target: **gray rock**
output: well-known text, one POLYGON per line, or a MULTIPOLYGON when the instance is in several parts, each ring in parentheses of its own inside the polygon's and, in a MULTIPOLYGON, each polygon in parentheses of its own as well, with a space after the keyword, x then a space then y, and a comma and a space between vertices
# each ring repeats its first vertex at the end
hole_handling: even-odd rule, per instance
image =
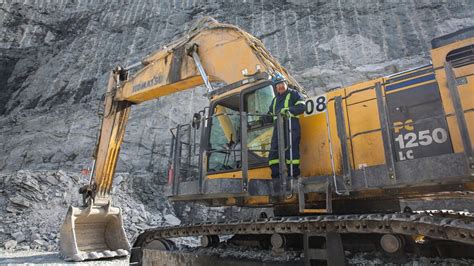
POLYGON ((171 214, 166 214, 165 216, 164 214, 164 219, 166 222, 167 223, 171 225, 177 225, 181 224, 181 223, 180 219, 175 216, 171 214))
POLYGON ((23 197, 19 195, 15 196, 10 198, 11 203, 12 203, 20 207, 24 207, 27 208, 31 206, 31 203, 28 201, 23 197))
POLYGON ((17 241, 13 240, 9 240, 5 242, 4 245, 5 249, 10 250, 14 249, 17 245, 17 241))
POLYGON ((139 218, 137 216, 133 216, 131 219, 132 223, 136 223, 135 224, 139 222, 139 218))
POLYGON ((40 234, 36 233, 33 233, 31 236, 31 240, 34 241, 34 240, 38 240, 42 239, 40 234))
POLYGON ((47 176, 46 178, 47 182, 51 184, 52 185, 56 185, 58 184, 58 180, 53 176, 47 176))
POLYGON ((60 170, 53 176, 58 177, 56 178, 60 180, 68 177, 68 174, 65 173, 64 170, 60 170))
POLYGON ((118 185, 123 181, 124 177, 121 175, 117 175, 114 179, 113 181, 114 185, 118 185))
POLYGON ((17 246, 16 249, 19 250, 27 251, 31 249, 30 246, 26 245, 20 245, 22 246, 17 246))
POLYGON ((50 31, 48 31, 44 40, 45 43, 49 44, 53 44, 54 38, 55 40, 55 35, 50 31))
POLYGON ((37 239, 33 241, 33 244, 39 246, 43 246, 45 247, 49 245, 50 244, 46 241, 42 239, 37 239))
POLYGON ((17 208, 11 206, 7 206, 6 209, 7 212, 12 213, 16 213, 21 212, 21 210, 17 208))
POLYGON ((55 239, 57 235, 55 233, 51 233, 50 235, 49 233, 49 238, 50 240, 54 240, 55 239))
POLYGON ((21 186, 30 191, 35 192, 39 191, 39 185, 36 179, 32 178, 31 176, 27 176, 26 178, 22 180, 21 186))
POLYGON ((14 237, 18 244, 19 243, 20 243, 24 241, 25 239, 25 235, 21 232, 18 232, 11 234, 13 238, 14 237))

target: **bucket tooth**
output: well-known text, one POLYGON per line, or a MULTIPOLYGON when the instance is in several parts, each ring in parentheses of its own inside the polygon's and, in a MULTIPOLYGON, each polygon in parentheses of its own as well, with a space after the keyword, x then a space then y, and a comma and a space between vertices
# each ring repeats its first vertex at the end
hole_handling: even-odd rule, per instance
POLYGON ((125 256, 129 255, 130 246, 123 227, 123 222, 121 210, 117 207, 108 206, 93 206, 87 207, 76 207, 70 206, 63 224, 60 231, 60 249, 65 260, 79 261, 99 259, 125 256))

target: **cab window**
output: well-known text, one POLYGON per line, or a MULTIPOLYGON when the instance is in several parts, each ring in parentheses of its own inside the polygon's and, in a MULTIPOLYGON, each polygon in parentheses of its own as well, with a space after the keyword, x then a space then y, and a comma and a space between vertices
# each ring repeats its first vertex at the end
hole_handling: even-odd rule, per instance
POLYGON ((216 172, 233 170, 241 167, 240 124, 240 118, 239 95, 235 95, 227 98, 221 101, 214 106, 212 112, 211 126, 209 138, 208 153, 208 172, 216 172))
POLYGON ((247 141, 248 150, 249 150, 248 156, 249 166, 267 165, 267 158, 268 158, 273 130, 273 117, 266 116, 275 94, 274 91, 273 86, 269 85, 244 94, 244 111, 247 112, 247 130, 248 134, 247 141))

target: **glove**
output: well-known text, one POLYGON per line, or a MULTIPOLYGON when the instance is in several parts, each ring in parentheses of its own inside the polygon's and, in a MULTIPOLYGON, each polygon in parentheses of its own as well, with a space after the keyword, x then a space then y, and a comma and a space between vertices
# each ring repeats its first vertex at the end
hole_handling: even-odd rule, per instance
POLYGON ((289 117, 291 113, 290 112, 289 108, 283 108, 280 110, 280 114, 284 115, 282 116, 287 116, 289 117))

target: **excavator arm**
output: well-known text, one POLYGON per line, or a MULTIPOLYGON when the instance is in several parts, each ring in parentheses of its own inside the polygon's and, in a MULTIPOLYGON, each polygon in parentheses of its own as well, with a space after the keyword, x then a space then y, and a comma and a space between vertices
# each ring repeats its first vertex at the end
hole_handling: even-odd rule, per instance
MULTIPOLYGON (((140 103, 205 84, 210 95, 213 90, 211 82, 233 84, 243 80, 251 73, 255 74, 262 73, 273 74, 276 70, 285 75, 290 85, 299 90, 305 92, 296 81, 269 53, 258 39, 235 26, 219 23, 211 18, 204 18, 183 37, 145 58, 142 62, 142 68, 131 77, 126 69, 117 68, 111 73, 104 103, 104 114, 97 145, 94 154, 95 163, 89 186, 84 191, 89 191, 87 207, 70 207, 61 231, 61 249, 65 257, 75 261, 127 255, 130 248, 123 228, 120 208, 112 207, 110 192, 112 188, 114 174, 120 149, 123 139, 131 105, 140 103)), ((228 92, 224 92, 217 97, 223 96, 228 92)))

